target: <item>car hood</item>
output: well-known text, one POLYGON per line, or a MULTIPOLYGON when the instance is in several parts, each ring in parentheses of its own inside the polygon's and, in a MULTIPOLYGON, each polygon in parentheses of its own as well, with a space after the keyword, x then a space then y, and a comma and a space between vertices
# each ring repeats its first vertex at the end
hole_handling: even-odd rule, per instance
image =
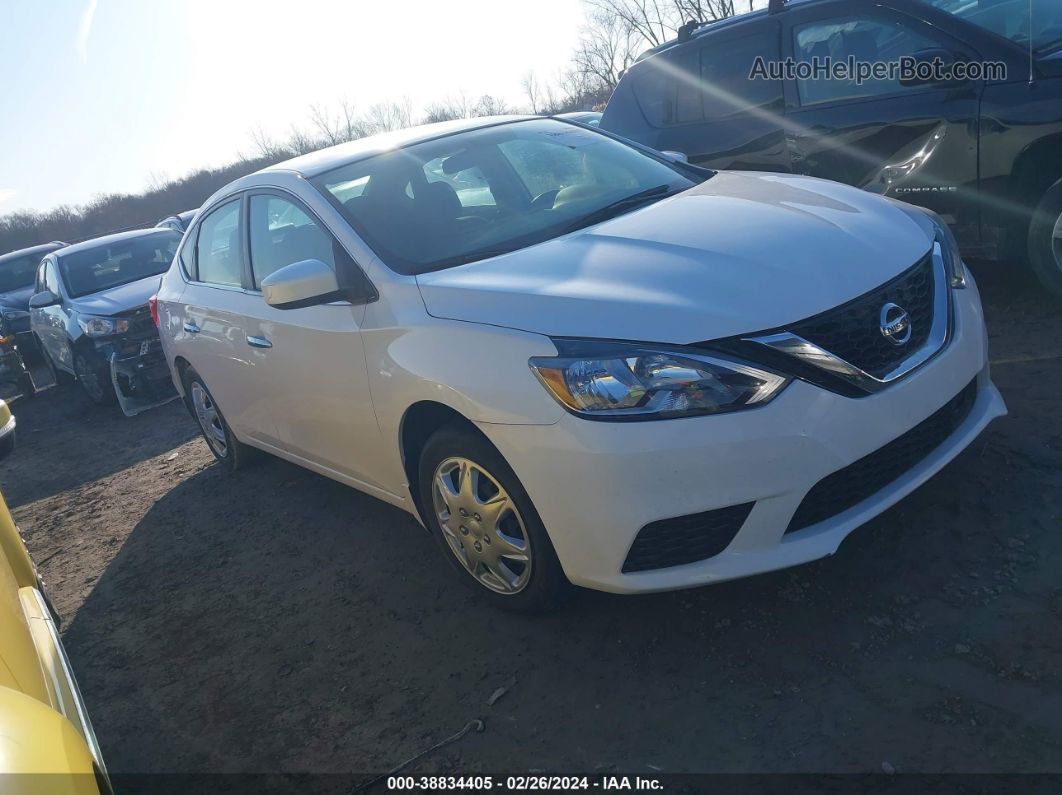
POLYGON ((832 308, 878 286, 916 263, 931 248, 932 234, 891 201, 842 184, 802 176, 744 172, 720 172, 703 183, 677 195, 594 226, 512 253, 416 277, 428 312, 436 317, 498 325, 550 335, 683 343, 707 340, 779 327, 832 308))
POLYGON ((70 303, 73 309, 82 313, 106 316, 119 315, 147 304, 149 299, 159 288, 162 275, 156 275, 74 299, 70 303))
POLYGON ((9 307, 22 310, 28 310, 28 301, 34 291, 33 284, 28 286, 5 292, 0 293, 0 306, 9 307))

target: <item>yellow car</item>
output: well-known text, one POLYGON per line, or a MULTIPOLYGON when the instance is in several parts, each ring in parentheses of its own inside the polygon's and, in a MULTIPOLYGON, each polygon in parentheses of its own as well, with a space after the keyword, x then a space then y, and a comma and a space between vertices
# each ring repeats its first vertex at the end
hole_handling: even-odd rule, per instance
MULTIPOLYGON (((0 792, 33 795, 107 795, 111 790, 99 748, 58 632, 58 618, 7 507, 0 494, 0 792)), ((11 452, 14 423, 9 407, 0 399, 0 456, 11 452)))

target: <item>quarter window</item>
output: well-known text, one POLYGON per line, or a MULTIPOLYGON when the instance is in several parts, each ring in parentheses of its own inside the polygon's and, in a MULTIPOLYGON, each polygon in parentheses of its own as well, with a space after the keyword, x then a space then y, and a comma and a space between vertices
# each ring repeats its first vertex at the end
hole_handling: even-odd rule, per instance
POLYGON ((332 236, 295 203, 276 195, 257 195, 250 198, 250 247, 251 263, 255 286, 258 287, 263 279, 282 267, 308 259, 320 260, 335 269, 335 258, 332 236))
POLYGON ((229 286, 242 286, 242 272, 239 239, 239 230, 240 200, 234 200, 213 211, 203 219, 199 226, 196 249, 197 280, 206 283, 229 286))
MULTIPOLYGON (((901 57, 910 56, 927 49, 939 47, 938 43, 897 22, 865 18, 815 22, 794 28, 796 61, 813 63, 817 57, 819 64, 844 62, 851 58, 857 62, 897 62, 901 57)), ((896 79, 867 79, 858 84, 855 79, 846 80, 814 78, 796 81, 801 103, 805 105, 841 100, 866 98, 916 89, 924 90, 924 86, 905 87, 896 79)))

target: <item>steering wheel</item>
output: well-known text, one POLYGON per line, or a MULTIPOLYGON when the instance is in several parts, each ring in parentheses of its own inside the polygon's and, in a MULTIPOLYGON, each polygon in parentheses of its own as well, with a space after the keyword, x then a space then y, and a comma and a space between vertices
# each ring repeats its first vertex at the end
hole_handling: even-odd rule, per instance
POLYGON ((532 212, 552 208, 560 189, 554 189, 545 192, 535 197, 530 204, 529 208, 532 212))

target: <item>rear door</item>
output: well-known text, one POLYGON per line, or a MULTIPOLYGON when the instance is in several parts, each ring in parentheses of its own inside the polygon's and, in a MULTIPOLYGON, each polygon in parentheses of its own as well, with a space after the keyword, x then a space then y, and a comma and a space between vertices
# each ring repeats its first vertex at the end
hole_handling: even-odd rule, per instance
MULTIPOLYGON (((981 83, 969 81, 924 85, 902 85, 898 78, 860 80, 799 77, 787 83, 787 139, 794 171, 845 183, 931 208, 942 215, 968 243, 979 239, 977 123, 981 83)), ((894 63, 902 57, 943 50, 967 61, 978 57, 968 46, 922 21, 881 6, 795 7, 783 15, 783 53, 797 63, 837 63, 850 59, 858 63, 894 63)))
POLYGON ((344 270, 358 267, 320 219, 291 193, 268 189, 252 192, 248 198, 248 248, 252 282, 246 313, 246 355, 252 359, 261 384, 262 407, 275 421, 281 448, 308 463, 362 484, 379 487, 368 475, 367 450, 375 449, 379 430, 371 403, 360 325, 366 305, 340 301, 294 309, 278 309, 267 304, 259 291, 262 280, 284 266, 308 259, 321 260, 337 271, 340 283, 351 283, 344 270))
POLYGON ((258 368, 259 358, 247 343, 247 319, 259 298, 248 289, 242 215, 244 200, 238 197, 221 204, 207 213, 191 232, 190 244, 182 250, 182 258, 190 280, 180 299, 182 317, 174 338, 174 351, 188 360, 201 376, 225 418, 238 437, 276 445, 278 440, 275 421, 269 409, 267 387, 258 368))

